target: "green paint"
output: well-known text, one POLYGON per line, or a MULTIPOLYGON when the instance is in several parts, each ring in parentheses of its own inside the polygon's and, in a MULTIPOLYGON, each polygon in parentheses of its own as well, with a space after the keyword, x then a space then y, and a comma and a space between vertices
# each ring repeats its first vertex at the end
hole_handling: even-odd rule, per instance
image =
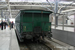
MULTIPOLYGON (((37 27, 38 26, 42 28, 42 31, 51 31, 51 22, 49 22, 49 14, 53 13, 50 11, 36 10, 21 10, 20 13, 21 11, 20 16, 20 32, 28 32, 33 32, 34 27, 37 27), (21 30, 21 24, 23 26, 22 29, 22 31, 21 30)), ((16 20, 17 20, 17 19, 16 18, 16 20)))

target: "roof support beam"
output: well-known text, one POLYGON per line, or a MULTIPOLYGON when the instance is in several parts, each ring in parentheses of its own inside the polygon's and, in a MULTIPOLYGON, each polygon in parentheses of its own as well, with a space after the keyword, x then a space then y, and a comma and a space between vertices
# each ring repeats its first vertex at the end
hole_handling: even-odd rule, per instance
POLYGON ((75 9, 71 9, 67 10, 61 11, 61 13, 72 11, 75 11, 75 9))

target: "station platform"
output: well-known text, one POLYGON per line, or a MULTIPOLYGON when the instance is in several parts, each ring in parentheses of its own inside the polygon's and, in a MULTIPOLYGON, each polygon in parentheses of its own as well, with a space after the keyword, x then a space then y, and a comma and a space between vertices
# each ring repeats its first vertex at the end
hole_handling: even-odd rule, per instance
POLYGON ((0 28, 0 50, 20 50, 17 40, 16 35, 14 29, 12 29, 10 30, 8 26, 6 29, 2 30, 0 28))

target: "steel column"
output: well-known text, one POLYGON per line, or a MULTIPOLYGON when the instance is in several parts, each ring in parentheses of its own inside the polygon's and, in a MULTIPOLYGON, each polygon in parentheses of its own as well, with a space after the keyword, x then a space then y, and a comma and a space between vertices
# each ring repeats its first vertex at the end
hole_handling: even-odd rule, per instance
POLYGON ((64 14, 62 17, 62 20, 63 18, 62 22, 63 26, 62 24, 62 30, 64 30, 64 14))
POLYGON ((74 16, 74 33, 75 31, 75 14, 74 16))
POLYGON ((52 14, 50 14, 49 17, 49 22, 52 22, 52 14))
POLYGON ((58 0, 55 0, 55 30, 58 24, 58 15, 57 17, 58 9, 58 0))

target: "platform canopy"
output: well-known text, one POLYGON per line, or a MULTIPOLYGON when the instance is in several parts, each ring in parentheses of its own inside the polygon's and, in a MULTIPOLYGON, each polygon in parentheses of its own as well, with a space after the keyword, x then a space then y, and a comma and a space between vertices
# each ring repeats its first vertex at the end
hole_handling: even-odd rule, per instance
POLYGON ((32 9, 45 10, 49 11, 53 11, 54 13, 55 9, 55 1, 58 1, 58 14, 61 10, 61 13, 69 12, 69 13, 73 14, 74 11, 75 13, 75 1, 73 0, 0 0, 0 10, 3 10, 1 11, 0 12, 0 19, 1 17, 1 12, 3 12, 3 16, 5 17, 6 15, 6 17, 11 16, 13 18, 15 18, 17 14, 19 11, 19 10, 32 9))

